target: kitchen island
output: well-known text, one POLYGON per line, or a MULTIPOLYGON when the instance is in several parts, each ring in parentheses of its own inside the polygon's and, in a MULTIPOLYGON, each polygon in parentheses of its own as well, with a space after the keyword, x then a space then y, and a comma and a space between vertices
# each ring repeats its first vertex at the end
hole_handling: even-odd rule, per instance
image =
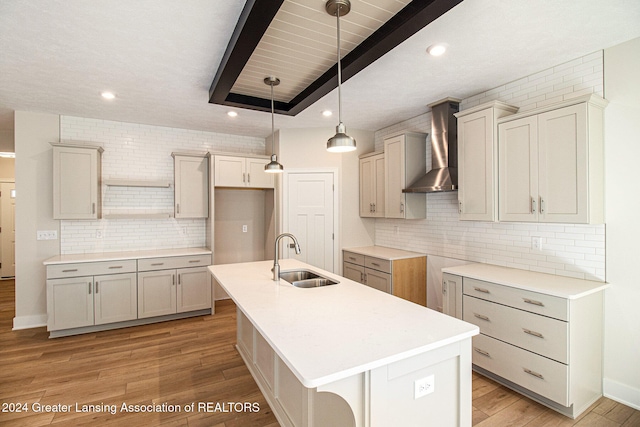
POLYGON ((237 348, 282 426, 354 426, 471 425, 471 337, 479 333, 478 327, 295 260, 287 259, 280 261, 282 271, 307 268, 340 283, 334 285, 312 288, 298 288, 283 280, 272 281, 271 261, 208 266, 214 278, 236 303, 238 312, 237 348))

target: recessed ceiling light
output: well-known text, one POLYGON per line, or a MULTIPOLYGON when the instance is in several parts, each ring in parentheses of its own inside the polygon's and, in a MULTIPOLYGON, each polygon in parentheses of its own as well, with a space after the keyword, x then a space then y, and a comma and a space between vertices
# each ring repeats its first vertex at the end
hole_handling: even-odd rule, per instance
POLYGON ((333 114, 331 110, 324 110, 322 113, 322 115, 325 117, 329 117, 333 115, 331 114, 333 114))
POLYGON ((234 111, 230 111, 226 114, 230 117, 237 117, 238 115, 238 113, 234 111))
POLYGON ((103 98, 111 100, 111 99, 115 99, 115 97, 116 97, 114 93, 106 91, 100 93, 103 98))
POLYGON ((442 44, 435 44, 428 47, 427 50, 428 53, 433 56, 440 56, 445 53, 446 49, 446 45, 442 44))

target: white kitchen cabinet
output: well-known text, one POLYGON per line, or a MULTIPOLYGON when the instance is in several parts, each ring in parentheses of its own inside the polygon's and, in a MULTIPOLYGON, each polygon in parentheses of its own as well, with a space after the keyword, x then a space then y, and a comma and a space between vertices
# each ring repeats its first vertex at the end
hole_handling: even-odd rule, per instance
POLYGON ((462 277, 443 272, 442 296, 443 304, 443 313, 462 320, 462 277))
POLYGON ((99 219, 101 215, 101 154, 104 150, 100 147, 62 144, 53 142, 53 218, 74 220, 83 219, 99 219))
POLYGON ((494 101, 454 114, 457 118, 458 144, 458 190, 459 220, 497 221, 498 154, 497 119, 515 113, 517 108, 498 101, 494 101))
POLYGON ((273 174, 265 173, 264 166, 270 162, 269 158, 255 157, 244 157, 215 155, 214 163, 215 175, 214 183, 216 187, 253 188, 274 188, 274 179, 273 174))
POLYGON ((172 153, 174 160, 174 196, 175 218, 207 218, 209 215, 209 155, 196 155, 176 153, 172 153))
POLYGON ((476 371, 508 386, 529 397, 574 419, 602 396, 602 384, 603 292, 607 285, 602 283, 482 264, 469 264, 462 266, 442 269, 447 296, 443 292, 444 308, 449 307, 448 313, 478 326, 481 334, 473 338, 473 364, 476 371), (451 289, 456 289, 455 298, 451 294, 451 289), (447 297, 456 300, 447 304, 447 297))
POLYGON ((212 308, 211 293, 211 278, 206 269, 211 259, 210 255, 203 256, 171 257, 141 260, 138 263, 138 318, 153 317, 212 308))
POLYGON ((384 163, 384 153, 376 152, 367 154, 361 156, 359 161, 360 185, 360 217, 385 217, 385 202, 384 198, 385 186, 384 163))
POLYGON ((547 222, 556 223, 602 223, 604 219, 604 185, 603 110, 608 102, 595 95, 564 102, 558 105, 511 116, 499 120, 499 221, 547 222))
POLYGON ((384 140, 384 163, 385 189, 384 193, 385 203, 385 218, 422 219, 426 218, 426 193, 405 193, 401 191, 426 174, 426 134, 418 133, 407 133, 384 140))
POLYGON ((135 261, 115 261, 109 262, 69 264, 47 267, 47 297, 48 331, 54 331, 132 320, 137 318, 137 299, 135 267, 135 261), (105 273, 117 272, 115 275, 105 273))

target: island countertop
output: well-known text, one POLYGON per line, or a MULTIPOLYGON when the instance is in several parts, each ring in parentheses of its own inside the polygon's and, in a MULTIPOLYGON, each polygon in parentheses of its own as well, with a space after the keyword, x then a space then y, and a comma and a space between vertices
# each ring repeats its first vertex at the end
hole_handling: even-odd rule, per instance
POLYGON ((309 388, 316 387, 467 339, 479 333, 479 329, 474 325, 368 287, 293 259, 280 260, 281 271, 306 268, 339 281, 336 285, 313 288, 296 288, 284 280, 272 281, 271 261, 208 266, 213 276, 303 385, 309 388))

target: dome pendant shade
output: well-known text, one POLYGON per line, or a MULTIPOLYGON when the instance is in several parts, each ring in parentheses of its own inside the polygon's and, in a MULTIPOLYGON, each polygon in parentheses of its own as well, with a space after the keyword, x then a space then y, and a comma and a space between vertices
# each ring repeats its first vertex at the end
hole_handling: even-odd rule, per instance
POLYGON ((272 144, 272 150, 271 161, 264 168, 265 173, 282 173, 284 168, 281 164, 277 162, 277 156, 274 151, 275 138, 274 115, 274 105, 273 86, 280 85, 280 80, 276 77, 265 77, 263 81, 267 85, 271 86, 271 110, 272 132, 272 136, 271 140, 272 144))
POLYGON ((283 172, 283 165, 277 162, 277 158, 276 154, 272 154, 271 157, 271 162, 266 165, 264 169, 266 173, 279 173, 283 172))
POLYGON ((328 139, 327 144, 327 151, 332 152, 347 152, 356 150, 356 143, 355 139, 347 135, 345 127, 343 123, 340 123, 336 128, 336 135, 328 139))

